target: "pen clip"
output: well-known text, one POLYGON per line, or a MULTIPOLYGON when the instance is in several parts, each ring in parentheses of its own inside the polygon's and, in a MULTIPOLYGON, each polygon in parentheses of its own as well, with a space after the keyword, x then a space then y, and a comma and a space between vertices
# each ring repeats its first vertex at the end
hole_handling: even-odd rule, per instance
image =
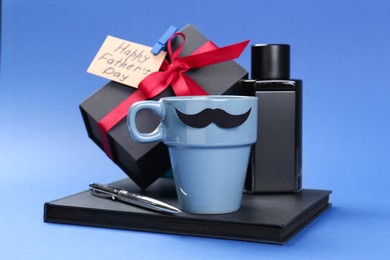
POLYGON ((116 200, 116 194, 114 194, 110 192, 103 190, 97 188, 92 186, 91 184, 90 186, 90 190, 92 194, 98 197, 107 198, 109 198, 113 200, 116 200))

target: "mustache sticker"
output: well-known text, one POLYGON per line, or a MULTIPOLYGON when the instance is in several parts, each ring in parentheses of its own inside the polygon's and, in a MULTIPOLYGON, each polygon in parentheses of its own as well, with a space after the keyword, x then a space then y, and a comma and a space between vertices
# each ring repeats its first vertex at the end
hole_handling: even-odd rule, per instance
POLYGON ((213 123, 222 128, 233 128, 242 125, 248 118, 251 111, 251 107, 247 112, 239 115, 232 115, 221 109, 213 109, 207 108, 200 112, 196 114, 191 114, 193 115, 183 113, 176 108, 175 108, 178 116, 181 121, 186 125, 195 128, 203 128, 207 126, 212 123, 213 123))

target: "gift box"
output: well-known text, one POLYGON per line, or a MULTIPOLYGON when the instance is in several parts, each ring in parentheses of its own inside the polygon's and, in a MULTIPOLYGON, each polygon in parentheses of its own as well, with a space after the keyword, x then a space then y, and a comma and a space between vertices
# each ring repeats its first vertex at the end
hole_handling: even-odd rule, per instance
MULTIPOLYGON (((127 125, 126 118, 122 118, 113 128, 108 131, 107 136, 108 144, 111 151, 111 159, 141 188, 146 188, 171 168, 168 151, 165 145, 160 142, 139 144, 134 141, 130 135, 127 125)), ((110 82, 80 104, 81 113, 89 136, 100 148, 105 150, 104 143, 98 123, 123 101, 135 93, 137 89, 114 82, 110 82)), ((224 62, 190 70, 185 73, 210 95, 217 95, 221 94, 236 95, 240 94, 238 81, 247 78, 248 72, 232 60, 224 62)), ((180 57, 189 56, 209 40, 199 32, 193 25, 188 25, 179 31, 185 35, 185 42, 180 57)), ((159 119, 150 111, 141 111, 137 116, 137 126, 141 132, 150 132, 156 128, 159 123, 159 119)), ((150 99, 157 100, 165 96, 171 96, 176 95, 170 86, 159 94, 150 99)), ((172 46, 174 50, 183 42, 183 38, 177 37, 172 40, 172 46)))

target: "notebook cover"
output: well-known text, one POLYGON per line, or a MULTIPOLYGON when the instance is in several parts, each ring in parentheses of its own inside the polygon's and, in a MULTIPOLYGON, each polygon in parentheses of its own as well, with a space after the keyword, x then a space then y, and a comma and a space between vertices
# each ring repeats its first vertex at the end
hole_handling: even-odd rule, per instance
MULTIPOLYGON (((228 214, 202 215, 183 213, 177 215, 163 214, 119 202, 93 196, 88 190, 60 199, 45 203, 44 208, 44 221, 46 222, 135 230, 185 235, 230 239, 247 241, 283 244, 329 207, 329 196, 332 191, 324 190, 303 189, 299 194, 262 194, 256 195, 244 194, 241 207, 238 211, 228 214)), ((155 198, 177 206, 177 200, 173 180, 161 178, 145 191, 141 190, 129 179, 120 180, 111 184, 121 188, 155 198)))

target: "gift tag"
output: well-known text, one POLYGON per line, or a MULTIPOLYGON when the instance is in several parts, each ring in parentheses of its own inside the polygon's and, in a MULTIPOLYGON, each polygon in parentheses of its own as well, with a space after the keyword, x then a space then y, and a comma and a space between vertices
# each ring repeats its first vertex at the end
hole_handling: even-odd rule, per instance
POLYGON ((107 36, 107 37, 88 69, 87 72, 133 87, 137 88, 139 83, 152 72, 158 71, 166 55, 166 51, 161 51, 158 55, 154 55, 151 51, 152 47, 147 46, 124 40, 111 36, 107 36))

